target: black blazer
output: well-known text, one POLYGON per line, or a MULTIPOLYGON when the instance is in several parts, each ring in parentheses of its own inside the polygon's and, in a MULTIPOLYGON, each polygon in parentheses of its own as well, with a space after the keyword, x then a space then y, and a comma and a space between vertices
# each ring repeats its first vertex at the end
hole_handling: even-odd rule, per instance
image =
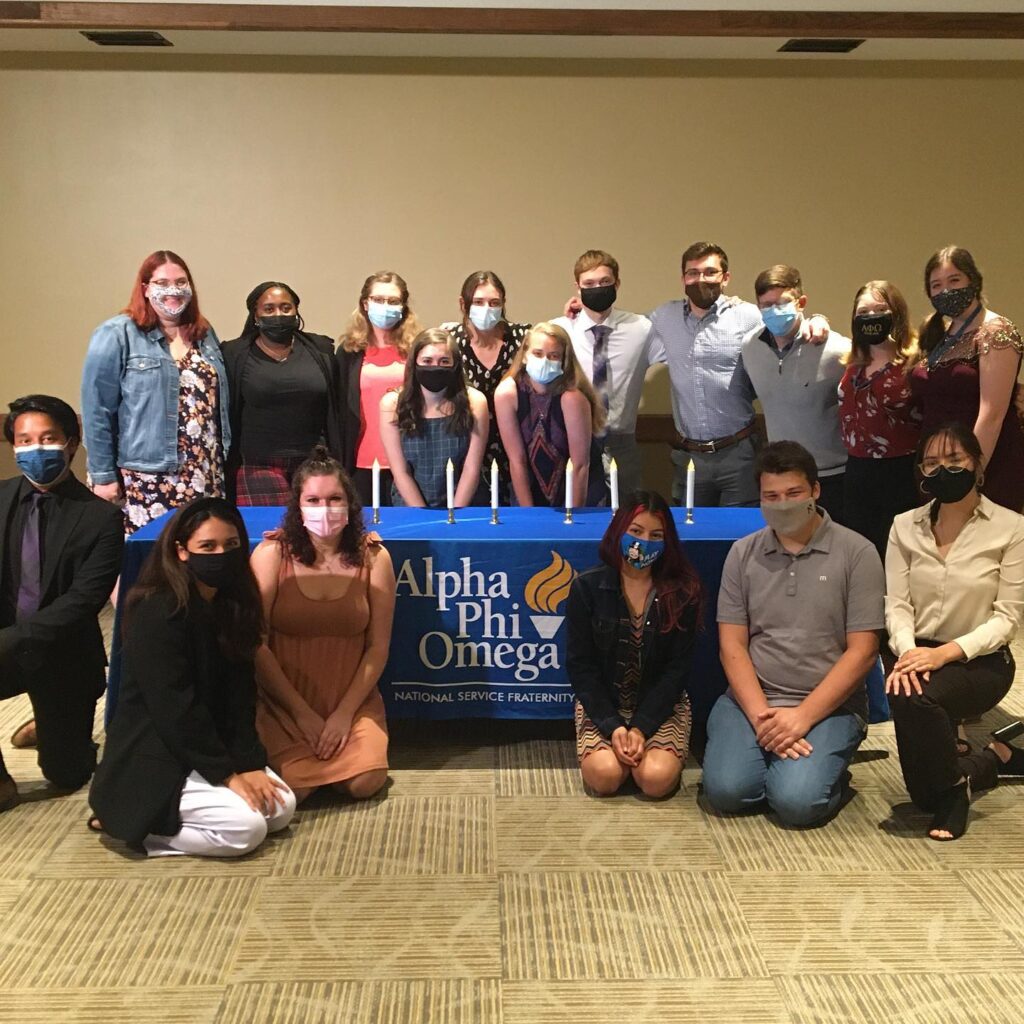
POLYGON ((210 608, 194 590, 188 609, 174 613, 174 597, 167 591, 148 596, 129 609, 123 650, 124 670, 117 710, 107 729, 105 748, 90 790, 90 804, 110 835, 137 844, 149 834, 172 835, 180 831, 179 801, 186 777, 194 770, 213 785, 220 785, 233 773, 264 769, 268 760, 255 728, 256 687, 253 664, 228 661, 218 647, 214 618, 210 608))
MULTIPOLYGON (((622 593, 619 572, 603 565, 580 574, 573 581, 567 603, 568 634, 567 641, 567 670, 572 689, 589 717, 606 739, 618 727, 627 725, 620 715, 615 685, 620 663, 629 642, 628 610, 622 593)), ((684 611, 681 627, 661 633, 658 600, 655 596, 644 625, 640 676, 636 709, 630 725, 640 729, 649 739, 671 715, 674 707, 686 689, 697 626, 697 612, 693 606, 684 611)))
POLYGON ((360 378, 364 357, 364 351, 349 352, 339 347, 336 354, 338 373, 340 402, 339 421, 341 460, 342 464, 351 477, 356 469, 355 463, 356 450, 362 427, 360 412, 360 378))
MULTIPOLYGON (((232 436, 232 443, 226 460, 226 486, 229 499, 235 501, 235 473, 241 462, 240 448, 243 399, 241 383, 244 365, 255 343, 254 339, 238 338, 221 343, 221 352, 224 359, 229 392, 229 419, 232 436)), ((295 343, 305 346, 323 374, 327 385, 327 406, 324 441, 332 454, 342 462, 342 441, 340 431, 341 416, 339 398, 338 368, 334 358, 334 342, 326 336, 299 331, 294 334, 295 343)))
MULTIPOLYGON (((40 609, 22 622, 15 622, 14 610, 4 600, 0 614, 0 673, 20 678, 22 689, 50 678, 59 686, 82 687, 97 697, 103 692, 106 655, 97 616, 106 603, 120 571, 124 541, 123 514, 116 506, 95 496, 72 475, 53 489, 45 516, 40 609)), ((22 539, 11 535, 24 487, 32 487, 22 476, 0 482, 0 551, 8 551, 22 539)), ((14 586, 13 581, 3 579, 3 587, 14 586)))

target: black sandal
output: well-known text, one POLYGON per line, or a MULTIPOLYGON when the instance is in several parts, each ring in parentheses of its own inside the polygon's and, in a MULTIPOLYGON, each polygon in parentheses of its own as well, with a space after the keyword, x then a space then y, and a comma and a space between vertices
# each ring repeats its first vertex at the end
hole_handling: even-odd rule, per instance
POLYGON ((970 784, 968 779, 964 779, 945 793, 939 802, 928 832, 928 837, 934 841, 946 842, 958 839, 966 832, 970 805, 970 784), (938 836, 930 834, 936 831, 950 832, 949 836, 938 836))
POLYGON ((1010 758, 1004 763, 997 753, 997 771, 999 776, 1014 777, 1024 777, 1024 750, 1013 746, 1009 741, 1016 738, 1024 733, 1024 722, 1018 721, 990 733, 994 740, 1010 750, 1010 758))

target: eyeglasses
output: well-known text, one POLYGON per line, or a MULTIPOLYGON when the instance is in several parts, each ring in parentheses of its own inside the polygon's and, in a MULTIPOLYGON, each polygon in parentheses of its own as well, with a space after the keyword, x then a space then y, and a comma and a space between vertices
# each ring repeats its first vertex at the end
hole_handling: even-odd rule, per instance
POLYGON ((685 271, 683 275, 684 281, 691 282, 701 280, 714 281, 723 277, 725 272, 720 269, 708 268, 702 269, 693 269, 685 271))
POLYGON ((926 477, 934 477, 942 467, 946 468, 950 473, 957 474, 965 471, 969 468, 965 463, 966 456, 954 455, 948 457, 950 461, 946 462, 935 458, 924 459, 919 465, 920 472, 926 477))
POLYGON ((379 304, 394 307, 400 307, 404 304, 401 297, 392 297, 370 296, 368 301, 379 304))

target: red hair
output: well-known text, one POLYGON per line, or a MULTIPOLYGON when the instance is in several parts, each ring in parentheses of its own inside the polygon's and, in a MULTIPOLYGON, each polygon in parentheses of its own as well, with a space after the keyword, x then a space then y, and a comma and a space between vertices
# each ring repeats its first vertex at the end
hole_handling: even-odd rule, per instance
POLYGON ((614 515, 600 543, 599 556, 605 564, 619 571, 622 565, 621 540, 638 513, 646 511, 658 518, 664 531, 665 548, 662 555, 651 567, 655 592, 659 602, 662 633, 682 627, 685 612, 692 607, 699 625, 703 609, 703 590, 699 576, 684 551, 669 507, 661 495, 653 491, 637 491, 630 495, 614 515))
POLYGON ((190 270, 184 260, 172 251, 160 250, 152 253, 144 260, 138 272, 128 305, 121 313, 127 314, 141 329, 147 330, 155 326, 158 322, 157 314, 144 293, 144 286, 148 284, 155 270, 160 266, 167 263, 178 265, 184 270, 193 293, 192 299, 184 311, 179 321, 184 339, 193 344, 210 330, 210 324, 201 313, 194 283, 190 270))

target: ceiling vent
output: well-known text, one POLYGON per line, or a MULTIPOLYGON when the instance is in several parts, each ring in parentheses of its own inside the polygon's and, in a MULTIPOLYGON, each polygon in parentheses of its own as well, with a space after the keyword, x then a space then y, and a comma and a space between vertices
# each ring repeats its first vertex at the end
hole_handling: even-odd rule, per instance
POLYGON ((173 46, 171 42, 160 33, 155 31, 82 31, 81 34, 90 41, 101 46, 154 47, 173 46))
POLYGON ((777 52, 823 54, 833 54, 848 53, 860 46, 866 40, 862 39, 814 38, 806 38, 804 39, 791 39, 781 46, 777 52))

